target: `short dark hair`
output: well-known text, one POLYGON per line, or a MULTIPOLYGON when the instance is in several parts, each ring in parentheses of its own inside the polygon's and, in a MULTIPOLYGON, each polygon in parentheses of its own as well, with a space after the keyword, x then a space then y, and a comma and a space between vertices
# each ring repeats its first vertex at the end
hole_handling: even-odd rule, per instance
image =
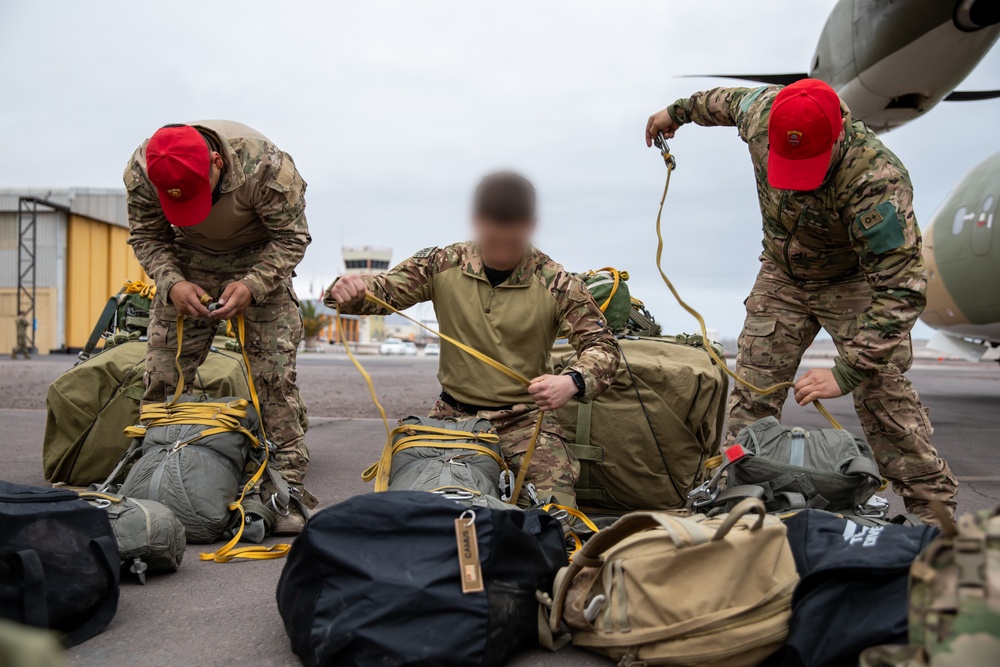
POLYGON ((473 202, 473 213, 478 217, 501 223, 519 222, 534 219, 536 212, 536 192, 532 183, 526 177, 511 171, 501 171, 488 174, 481 179, 475 191, 473 202))

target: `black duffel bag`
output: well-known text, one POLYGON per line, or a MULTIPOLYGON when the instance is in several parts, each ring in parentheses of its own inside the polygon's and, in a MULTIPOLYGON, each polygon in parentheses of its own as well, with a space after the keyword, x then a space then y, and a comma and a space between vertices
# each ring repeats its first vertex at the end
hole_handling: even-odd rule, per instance
POLYGON ((67 647, 78 644, 103 631, 115 615, 119 597, 120 561, 107 512, 82 500, 74 491, 26 486, 0 481, 0 616, 23 624, 60 631, 67 647))
POLYGON ((939 533, 933 526, 885 525, 866 525, 820 510, 804 510, 785 520, 788 538, 800 577, 793 595, 789 636, 783 649, 764 663, 764 667, 837 667, 857 665, 861 651, 871 646, 906 643, 908 636, 908 586, 910 567, 917 556, 939 533))
POLYGON ((554 517, 541 511, 471 509, 439 495, 420 491, 392 491, 358 496, 314 515, 294 543, 277 587, 278 606, 293 649, 305 665, 368 667, 500 667, 516 652, 537 640, 537 590, 551 590, 553 576, 567 562, 562 527, 554 517), (471 546, 477 546, 481 578, 470 555, 471 546), (475 592, 463 592, 463 578, 467 576, 465 589, 483 588, 475 592), (464 562, 460 562, 459 545, 464 542, 464 562), (474 527, 474 545, 466 540, 474 527))

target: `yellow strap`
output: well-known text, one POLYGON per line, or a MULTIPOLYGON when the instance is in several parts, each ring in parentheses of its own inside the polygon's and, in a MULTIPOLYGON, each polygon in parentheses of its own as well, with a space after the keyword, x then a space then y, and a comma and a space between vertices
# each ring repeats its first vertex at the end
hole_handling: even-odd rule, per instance
POLYGON ((477 455, 485 455, 495 460, 504 470, 508 467, 501 456, 494 451, 486 447, 466 442, 452 442, 444 441, 438 437, 425 435, 404 438, 393 444, 391 436, 388 440, 382 456, 379 461, 373 464, 362 473, 362 479, 367 482, 375 478, 375 492, 387 491, 392 456, 407 449, 424 447, 468 450, 473 452, 477 455))
MULTIPOLYGON (((581 511, 574 508, 552 503, 545 505, 542 509, 547 512, 551 509, 557 509, 577 518, 588 528, 596 534, 601 531, 594 522, 581 511)), ((583 541, 575 531, 570 530, 566 535, 573 541, 574 547, 568 550, 570 558, 582 549, 583 541)))
MULTIPOLYGON (((367 385, 374 403, 380 414, 387 433, 387 443, 379 462, 368 468, 361 474, 364 481, 376 480, 376 491, 381 491, 387 488, 391 465, 393 431, 390 426, 384 409, 378 400, 372 379, 351 351, 344 337, 341 316, 340 304, 336 307, 338 327, 338 337, 351 361, 361 374, 367 385), (384 483, 385 487, 379 488, 384 483)), ((454 345, 473 357, 510 378, 527 386, 531 383, 529 379, 498 361, 453 338, 431 328, 401 312, 369 291, 366 295, 366 300, 392 313, 397 314, 436 336, 440 339, 454 345)), ((531 440, 522 460, 511 498, 507 502, 513 505, 517 502, 540 434, 545 412, 539 411, 538 420, 531 440)))
POLYGON ((607 299, 599 307, 602 313, 605 313, 617 291, 619 287, 621 277, 619 271, 611 267, 606 267, 595 272, 590 272, 595 276, 597 273, 606 272, 610 273, 613 279, 613 283, 611 291, 607 299))
MULTIPOLYGON (((679 305, 697 320, 703 337, 705 350, 717 365, 731 378, 748 389, 762 395, 768 395, 783 389, 794 387, 794 382, 779 383, 766 388, 761 388, 740 377, 728 368, 726 362, 717 355, 712 348, 708 334, 706 324, 701 314, 683 300, 665 273, 662 267, 662 255, 664 246, 661 225, 664 204, 668 191, 671 175, 674 168, 673 163, 669 159, 669 155, 664 155, 667 162, 667 175, 656 221, 656 231, 658 242, 656 257, 656 265, 663 281, 674 297, 679 305)), ((843 428, 818 399, 812 402, 818 411, 825 417, 834 428, 839 429, 843 428)))

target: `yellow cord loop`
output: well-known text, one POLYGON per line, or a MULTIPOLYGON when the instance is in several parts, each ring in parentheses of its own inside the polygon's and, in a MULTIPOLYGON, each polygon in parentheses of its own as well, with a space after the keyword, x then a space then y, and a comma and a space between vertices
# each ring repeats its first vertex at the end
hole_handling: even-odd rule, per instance
POLYGON ((237 317, 237 334, 247 372, 247 381, 252 403, 260 420, 260 439, 239 422, 247 417, 248 402, 242 398, 227 403, 215 402, 177 402, 184 390, 185 380, 181 363, 184 320, 183 314, 177 317, 177 351, 175 357, 177 380, 174 395, 169 402, 145 405, 140 412, 141 425, 127 427, 123 433, 130 438, 142 438, 149 427, 175 424, 198 425, 209 427, 190 439, 176 444, 174 451, 206 437, 222 433, 237 432, 246 436, 254 449, 263 449, 263 458, 257 470, 243 486, 237 499, 228 505, 228 509, 240 514, 239 527, 232 539, 216 551, 203 553, 199 557, 203 561, 228 562, 236 559, 261 560, 281 558, 288 553, 291 544, 276 544, 272 546, 258 546, 236 547, 242 536, 246 522, 245 512, 242 504, 246 495, 255 487, 265 473, 269 459, 262 414, 245 344, 245 319, 242 314, 237 317))
MULTIPOLYGON (((338 338, 349 358, 365 380, 374 403, 379 412, 387 433, 387 440, 380 461, 366 469, 362 474, 362 480, 367 481, 376 480, 375 492, 383 491, 387 488, 392 456, 394 452, 393 439, 399 429, 393 430, 390 426, 384 409, 378 400, 372 379, 352 352, 344 337, 341 316, 341 309, 339 303, 336 308, 338 338)), ((442 340, 452 344, 476 359, 508 377, 527 386, 531 384, 531 380, 498 361, 459 341, 438 331, 403 313, 369 291, 365 299, 382 309, 399 315, 442 340)), ((509 503, 516 504, 523 486, 542 428, 545 412, 539 410, 539 415, 528 447, 522 459, 509 503)), ((485 439, 485 434, 474 434, 444 431, 448 435, 465 439, 471 436, 485 439)), ((427 436, 428 446, 441 447, 440 436, 427 436)), ((404 426, 403 430, 414 430, 424 427, 404 426)), ((469 444, 457 445, 462 448, 473 449, 469 444)), ((419 446, 412 444, 414 440, 409 440, 410 446, 419 446)))
POLYGON ((629 276, 627 271, 619 271, 612 267, 607 267, 594 271, 590 271, 588 276, 594 276, 600 273, 609 273, 613 280, 612 290, 607 298, 599 307, 602 313, 606 312, 618 290, 622 280, 628 281, 629 276))
MULTIPOLYGON (((766 388, 759 387, 742 378, 728 368, 727 363, 715 353, 711 346, 705 321, 700 313, 686 303, 681 297, 665 273, 662 267, 662 256, 664 245, 661 227, 661 223, 665 200, 667 196, 672 172, 676 166, 672 158, 667 152, 664 157, 667 163, 667 175, 656 221, 656 231, 658 242, 656 256, 656 265, 663 281, 681 307, 695 318, 699 324, 701 333, 705 342, 705 350, 713 360, 729 377, 749 390, 762 395, 769 395, 783 389, 794 387, 794 382, 785 382, 776 384, 766 388)), ((818 411, 825 417, 834 428, 839 429, 843 428, 819 400, 812 401, 818 411)))

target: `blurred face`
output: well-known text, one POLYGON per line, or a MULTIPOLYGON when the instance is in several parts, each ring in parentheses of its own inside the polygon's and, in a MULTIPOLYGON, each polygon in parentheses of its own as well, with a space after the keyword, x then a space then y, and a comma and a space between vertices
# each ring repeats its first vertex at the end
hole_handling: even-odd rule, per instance
POLYGON ((473 222, 475 236, 485 263, 490 268, 504 270, 515 268, 527 253, 536 223, 536 219, 530 219, 500 222, 482 217, 474 217, 473 222))

